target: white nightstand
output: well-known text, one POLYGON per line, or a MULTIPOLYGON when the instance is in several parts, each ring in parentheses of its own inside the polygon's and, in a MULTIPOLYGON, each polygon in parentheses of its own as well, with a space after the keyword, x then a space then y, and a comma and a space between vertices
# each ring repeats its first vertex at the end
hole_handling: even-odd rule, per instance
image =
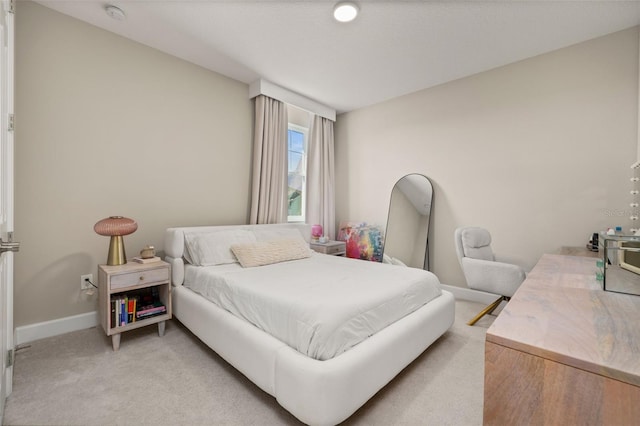
POLYGON ((344 256, 346 253, 346 243, 343 241, 333 241, 331 240, 326 243, 314 242, 310 242, 310 248, 316 252, 331 255, 340 256, 344 256))
POLYGON ((118 266, 99 265, 98 269, 99 307, 99 315, 102 326, 107 335, 112 337, 112 343, 114 351, 119 350, 121 333, 134 329, 153 324, 158 324, 158 332, 161 337, 165 330, 165 321, 171 318, 172 314, 171 305, 171 272, 170 265, 163 261, 159 261, 145 264, 133 262, 118 266), (114 302, 126 298, 137 298, 135 311, 127 314, 126 320, 118 316, 118 304, 114 302), (144 306, 148 309, 141 310, 144 306), (155 303, 156 307, 150 307, 155 303))

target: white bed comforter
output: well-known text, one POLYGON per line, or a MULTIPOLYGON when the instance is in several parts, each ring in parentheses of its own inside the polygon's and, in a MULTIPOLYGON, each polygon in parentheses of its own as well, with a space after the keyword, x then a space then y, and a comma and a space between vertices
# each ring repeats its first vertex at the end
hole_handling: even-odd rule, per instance
POLYGON ((313 254, 310 258, 251 268, 243 268, 238 264, 203 267, 186 265, 184 285, 237 316, 246 320, 307 356, 322 360, 332 359, 387 326, 419 308, 441 294, 438 278, 428 271, 379 263, 318 254, 313 254))

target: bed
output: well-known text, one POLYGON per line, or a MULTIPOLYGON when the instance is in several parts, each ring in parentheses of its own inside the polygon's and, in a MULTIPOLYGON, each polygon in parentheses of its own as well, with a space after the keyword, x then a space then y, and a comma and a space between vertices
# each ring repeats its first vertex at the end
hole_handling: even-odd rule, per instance
POLYGON ((454 324, 454 299, 452 294, 440 288, 436 276, 426 271, 319 254, 309 251, 310 226, 300 224, 182 227, 166 229, 165 238, 165 258, 172 266, 172 303, 174 316, 200 339, 302 422, 315 425, 331 425, 343 422, 454 324), (389 296, 384 286, 374 282, 396 280, 401 296, 389 296), (311 277, 296 279, 309 269, 311 277))

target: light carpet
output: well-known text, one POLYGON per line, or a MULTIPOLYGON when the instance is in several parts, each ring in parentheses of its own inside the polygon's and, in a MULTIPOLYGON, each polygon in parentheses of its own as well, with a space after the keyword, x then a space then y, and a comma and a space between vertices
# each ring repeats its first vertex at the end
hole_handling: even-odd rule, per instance
MULTIPOLYGON (((12 394, 7 400, 3 421, 4 425, 118 425, 141 424, 166 425, 299 425, 299 421, 278 405, 275 399, 262 391, 201 342, 176 320, 167 322, 165 335, 159 338, 155 325, 123 333, 120 351, 112 351, 111 340, 97 327, 37 341, 18 349, 16 353, 12 394)), ((456 318, 453 327, 346 421, 346 425, 482 425, 484 342, 486 331, 495 317, 487 316, 471 328, 465 322, 483 308, 482 304, 456 300, 456 318)))

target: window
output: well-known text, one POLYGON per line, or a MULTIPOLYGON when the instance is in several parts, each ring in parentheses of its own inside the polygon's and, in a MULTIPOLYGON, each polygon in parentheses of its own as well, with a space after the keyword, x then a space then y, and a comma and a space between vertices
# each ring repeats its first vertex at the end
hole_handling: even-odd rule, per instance
POLYGON ((288 128, 288 222, 305 222, 306 181, 306 163, 307 139, 308 129, 289 123, 288 128))

